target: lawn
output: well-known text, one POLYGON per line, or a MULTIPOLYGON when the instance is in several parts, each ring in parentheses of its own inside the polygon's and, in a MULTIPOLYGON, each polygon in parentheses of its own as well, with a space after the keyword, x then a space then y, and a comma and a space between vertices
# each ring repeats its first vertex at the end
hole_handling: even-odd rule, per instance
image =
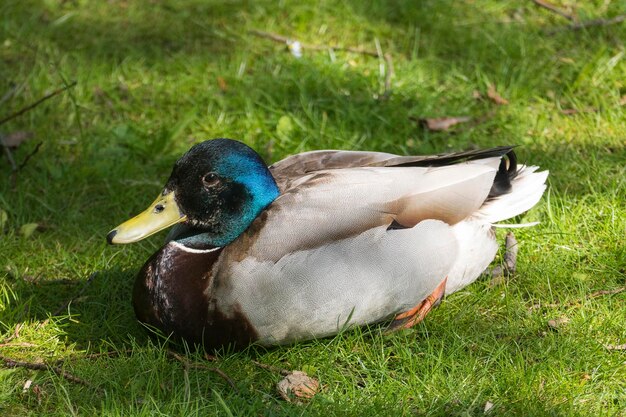
MULTIPOLYGON (((529 1, 474 0, 452 1, 166 1, 10 0, 0 3, 0 119, 75 81, 75 85, 0 126, 1 133, 15 138, 27 131, 31 138, 10 151, 18 168, 14 174, 7 158, 0 159, 0 356, 0 416, 81 415, 131 416, 456 415, 487 415, 626 415, 626 185, 626 23, 571 29, 568 20, 529 1), (258 150, 268 163, 293 153, 324 148, 373 150, 406 154, 426 154, 515 143, 520 160, 550 170, 549 189, 540 204, 520 220, 541 222, 537 227, 515 230, 519 246, 517 274, 504 280, 485 278, 449 297, 416 328, 385 336, 378 327, 349 330, 335 337, 271 349, 252 347, 242 352, 220 351, 208 362, 200 351, 173 357, 164 339, 151 339, 134 318, 130 295, 136 271, 161 244, 164 233, 133 245, 112 248, 105 243, 106 232, 150 203, 166 181, 173 162, 194 143, 213 137, 238 138, 258 150), (304 371, 321 381, 321 391, 305 404, 286 403, 275 391, 281 374, 254 363, 304 371), (305 45, 300 59, 279 42, 253 34, 254 30, 291 37, 305 45), (446 131, 428 130, 419 118, 472 117, 446 131), (45 364, 41 370, 10 366, 8 360, 45 364), (500 105, 487 95, 490 88, 509 103, 500 105), (234 387, 213 369, 218 368, 231 378, 234 387), (350 52, 340 47, 359 48, 375 53, 350 52), (80 379, 70 381, 57 368, 80 379)), ((626 14, 626 4, 621 0, 553 1, 582 22, 626 14)))

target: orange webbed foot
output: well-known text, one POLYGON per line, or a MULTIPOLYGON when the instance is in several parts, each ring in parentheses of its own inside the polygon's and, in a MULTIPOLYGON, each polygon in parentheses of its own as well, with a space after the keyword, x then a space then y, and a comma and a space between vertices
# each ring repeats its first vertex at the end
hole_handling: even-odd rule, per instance
POLYGON ((447 276, 428 297, 415 307, 405 312, 398 314, 388 327, 385 333, 389 333, 401 329, 407 329, 414 326, 422 321, 430 311, 440 303, 444 296, 447 279, 447 276))

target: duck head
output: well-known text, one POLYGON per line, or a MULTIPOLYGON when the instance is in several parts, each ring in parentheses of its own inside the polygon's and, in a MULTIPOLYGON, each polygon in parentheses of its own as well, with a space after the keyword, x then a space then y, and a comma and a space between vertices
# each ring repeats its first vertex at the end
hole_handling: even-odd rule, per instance
POLYGON ((184 223, 192 233, 186 233, 184 240, 201 240, 204 245, 217 246, 225 246, 239 236, 266 207, 280 194, 274 179, 261 157, 251 148, 240 142, 228 139, 214 139, 195 145, 175 163, 171 174, 160 195, 146 210, 112 230, 107 236, 107 241, 111 244, 124 244, 138 241, 175 224, 184 223))

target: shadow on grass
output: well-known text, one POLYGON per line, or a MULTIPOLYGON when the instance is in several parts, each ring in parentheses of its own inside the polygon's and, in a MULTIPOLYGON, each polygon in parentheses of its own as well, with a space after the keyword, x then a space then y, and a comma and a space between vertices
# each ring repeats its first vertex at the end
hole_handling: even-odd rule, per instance
POLYGON ((72 343, 76 343, 80 349, 86 349, 105 340, 117 346, 128 343, 130 335, 137 340, 145 340, 146 333, 142 327, 135 319, 131 303, 132 286, 134 282, 134 272, 114 268, 107 271, 99 271, 88 281, 59 279, 59 280, 40 279, 29 277, 15 277, 8 280, 14 295, 7 308, 0 313, 0 320, 6 327, 11 328, 20 323, 38 323, 37 331, 46 332, 45 326, 49 325, 51 319, 61 329, 61 333, 72 343))

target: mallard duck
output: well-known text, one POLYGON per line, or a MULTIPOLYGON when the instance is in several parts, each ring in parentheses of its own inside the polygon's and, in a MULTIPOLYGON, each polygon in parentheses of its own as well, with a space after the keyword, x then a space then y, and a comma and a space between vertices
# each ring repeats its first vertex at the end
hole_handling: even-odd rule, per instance
POLYGON ((538 172, 535 166, 518 166, 511 146, 432 156, 400 156, 386 153, 349 151, 313 151, 290 156, 268 167, 256 152, 243 143, 228 139, 213 139, 195 145, 176 162, 161 194, 145 211, 112 230, 106 238, 111 245, 135 242, 176 224, 167 237, 165 245, 150 257, 138 274, 133 291, 134 310, 139 320, 185 341, 212 349, 227 345, 242 347, 254 342, 269 346, 334 335, 349 326, 359 326, 390 320, 389 330, 409 327, 420 321, 441 298, 472 283, 494 259, 497 249, 493 224, 516 216, 535 206, 544 192, 548 171, 538 172))

